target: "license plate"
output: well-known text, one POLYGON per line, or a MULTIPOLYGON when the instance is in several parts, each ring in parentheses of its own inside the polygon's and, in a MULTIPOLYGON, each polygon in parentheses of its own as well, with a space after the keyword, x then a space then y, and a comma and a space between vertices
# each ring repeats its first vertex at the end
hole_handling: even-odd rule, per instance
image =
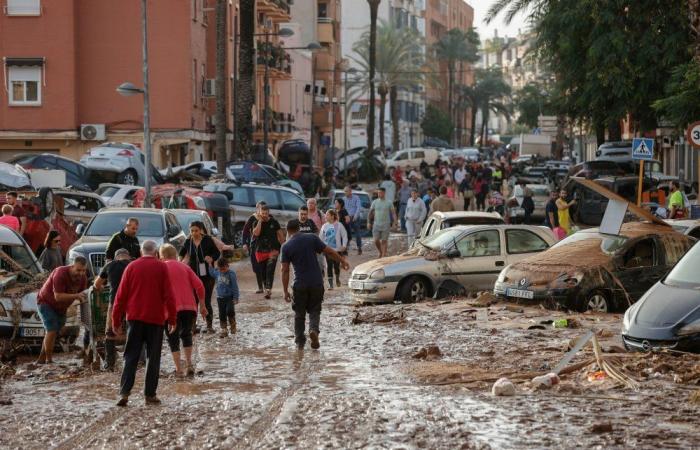
POLYGON ((46 331, 42 328, 22 328, 20 331, 20 336, 25 337, 43 337, 46 331))
POLYGON ((353 280, 349 281, 349 287, 352 289, 359 290, 363 290, 363 283, 360 281, 351 281, 353 280))
POLYGON ((534 292, 532 291, 517 289, 513 289, 510 288, 506 289, 506 296, 509 297, 514 297, 528 299, 533 299, 534 297, 534 292))

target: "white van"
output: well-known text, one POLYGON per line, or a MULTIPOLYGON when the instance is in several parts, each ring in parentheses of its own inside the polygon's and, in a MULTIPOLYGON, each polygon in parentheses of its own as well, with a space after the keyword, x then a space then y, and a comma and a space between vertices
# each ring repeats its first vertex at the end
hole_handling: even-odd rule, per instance
POLYGON ((421 163, 423 161, 430 165, 434 165, 435 161, 440 157, 440 153, 437 149, 431 148, 411 148, 398 151, 385 161, 388 168, 400 167, 400 168, 404 169, 408 167, 417 168, 421 163))

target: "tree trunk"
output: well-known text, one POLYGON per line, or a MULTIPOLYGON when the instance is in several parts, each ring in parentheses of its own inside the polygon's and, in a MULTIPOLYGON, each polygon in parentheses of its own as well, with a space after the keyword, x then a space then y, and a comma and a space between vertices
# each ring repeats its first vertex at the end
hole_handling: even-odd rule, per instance
POLYGON ((368 112, 367 135, 367 147, 368 153, 372 152, 374 146, 375 126, 375 84, 374 79, 375 75, 376 55, 376 41, 377 23, 378 7, 381 0, 368 0, 370 8, 370 33, 368 70, 369 86, 369 99, 368 112))
POLYGON ((470 146, 475 146, 476 120, 477 118, 478 109, 476 105, 475 105, 470 108, 471 116, 470 142, 470 146))
POLYGON ((246 159, 249 155, 252 138, 253 126, 252 110, 255 103, 255 50, 254 45, 255 23, 255 0, 240 0, 239 5, 240 29, 239 56, 238 109, 237 118, 237 142, 238 148, 233 150, 236 157, 246 159))
POLYGON ((226 135, 227 131, 226 108, 227 97, 226 94, 226 44, 227 4, 226 0, 217 0, 216 7, 216 83, 215 87, 216 99, 215 129, 216 135, 216 149, 217 173, 222 176, 225 172, 226 156, 226 135))
POLYGON ((483 118, 482 119, 481 142, 481 147, 487 147, 488 131, 488 127, 489 113, 488 102, 485 102, 482 111, 483 118))
POLYGON ((448 112, 450 119, 452 122, 451 143, 454 147, 455 143, 455 132, 456 124, 454 111, 453 104, 454 84, 454 80, 455 64, 451 60, 448 64, 448 112))
POLYGON ((379 138, 380 150, 383 155, 385 154, 385 111, 387 100, 387 90, 385 85, 381 84, 378 89, 378 93, 380 97, 379 124, 379 138))
POLYGON ((398 91, 396 86, 392 86, 389 93, 390 97, 390 113, 392 125, 392 151, 397 152, 399 149, 399 132, 400 134, 399 125, 398 96, 398 91))

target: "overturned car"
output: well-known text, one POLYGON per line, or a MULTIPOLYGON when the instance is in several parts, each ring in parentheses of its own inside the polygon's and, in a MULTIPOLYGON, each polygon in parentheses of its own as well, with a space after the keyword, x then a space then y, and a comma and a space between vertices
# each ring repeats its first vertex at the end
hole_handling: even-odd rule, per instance
MULTIPOLYGON (((37 309, 37 295, 47 275, 43 270, 29 247, 19 234, 13 230, 4 226, 0 226, 0 356, 17 347, 40 348, 44 334, 44 328, 37 309)), ((63 330, 59 341, 71 343, 77 338, 79 331, 79 321, 77 307, 72 305, 68 310, 66 325, 63 330)))
POLYGON ((640 298, 645 292, 666 274, 692 245, 693 240, 677 232, 670 227, 651 223, 634 222, 623 224, 619 235, 603 234, 597 228, 580 231, 558 243, 547 251, 506 267, 499 276, 494 287, 494 295, 511 299, 537 300, 551 307, 563 307, 571 310, 606 312, 623 310, 640 298))

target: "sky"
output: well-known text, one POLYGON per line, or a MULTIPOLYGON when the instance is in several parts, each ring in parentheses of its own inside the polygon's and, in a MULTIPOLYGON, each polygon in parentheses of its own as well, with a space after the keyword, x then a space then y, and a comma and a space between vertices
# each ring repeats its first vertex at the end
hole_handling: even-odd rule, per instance
POLYGON ((503 14, 499 15, 491 24, 487 25, 483 22, 487 12, 494 0, 467 0, 467 3, 473 7, 475 12, 474 25, 482 39, 487 38, 491 38, 494 34, 494 30, 498 29, 498 35, 502 37, 506 35, 512 38, 516 36, 520 27, 524 32, 526 28, 526 16, 520 15, 515 17, 510 25, 505 25, 502 18, 503 14))

